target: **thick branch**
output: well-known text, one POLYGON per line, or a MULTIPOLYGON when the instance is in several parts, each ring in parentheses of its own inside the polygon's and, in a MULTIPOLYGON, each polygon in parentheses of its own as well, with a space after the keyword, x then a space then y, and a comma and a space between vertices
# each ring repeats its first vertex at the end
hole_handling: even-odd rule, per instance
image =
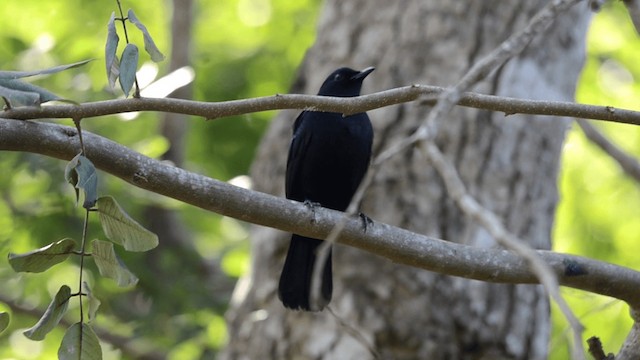
MULTIPOLYGON (((78 119, 138 111, 156 111, 199 116, 210 119, 270 110, 291 109, 311 109, 321 111, 331 111, 351 114, 418 100, 422 103, 434 104, 437 98, 446 88, 422 85, 413 85, 388 90, 353 98, 341 98, 294 94, 272 96, 220 102, 202 102, 179 99, 136 98, 93 102, 76 105, 53 105, 38 107, 21 107, 9 109, 0 113, 0 117, 15 119, 70 118, 78 119)), ((513 114, 519 113, 524 114, 549 115, 582 118, 640 125, 640 112, 604 106, 585 105, 567 102, 532 100, 527 100, 466 92, 462 94, 458 105, 513 114)))
MULTIPOLYGON (((313 214, 301 203, 250 190, 244 189, 153 160, 107 139, 84 131, 87 155, 97 167, 141 188, 179 200, 204 209, 245 221, 311 237, 325 239, 338 222, 343 221, 343 213, 322 208, 317 208, 313 214)), ((360 218, 353 218, 347 222, 338 242, 358 248, 390 259, 396 262, 444 274, 491 282, 517 284, 538 284, 538 279, 524 260, 510 251, 498 249, 480 248, 453 243, 414 233, 384 223, 375 223, 363 232, 360 218)), ((640 273, 630 269, 582 257, 545 251, 536 251, 553 270, 562 285, 621 299, 637 309, 640 304, 640 273)), ((69 161, 78 151, 77 133, 74 128, 52 124, 0 119, 0 150, 33 152, 69 161)))

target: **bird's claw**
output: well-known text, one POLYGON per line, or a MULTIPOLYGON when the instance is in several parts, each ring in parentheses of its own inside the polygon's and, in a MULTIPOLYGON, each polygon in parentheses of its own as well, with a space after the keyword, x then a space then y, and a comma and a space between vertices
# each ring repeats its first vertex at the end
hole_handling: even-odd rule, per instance
POLYGON ((360 212, 358 215, 362 221, 364 233, 365 231, 365 234, 369 226, 372 226, 374 223, 374 221, 364 213, 360 212))
POLYGON ((304 200, 303 204, 311 211, 313 216, 312 221, 313 222, 315 222, 315 215, 316 209, 317 207, 321 207, 321 205, 319 202, 315 202, 308 200, 304 200))

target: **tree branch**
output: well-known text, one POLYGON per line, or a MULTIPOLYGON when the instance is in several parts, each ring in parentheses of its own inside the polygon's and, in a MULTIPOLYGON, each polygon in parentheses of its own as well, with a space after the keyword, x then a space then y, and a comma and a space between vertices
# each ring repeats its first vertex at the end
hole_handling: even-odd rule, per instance
POLYGON ((528 244, 509 232, 494 213, 486 209, 468 193, 455 167, 446 160, 434 141, 438 131, 438 120, 442 119, 461 101, 463 93, 513 57, 521 53, 534 38, 544 33, 561 13, 581 0, 555 0, 549 2, 529 21, 526 27, 510 36, 492 51, 474 64, 455 85, 447 89, 437 98, 437 102, 421 126, 409 137, 389 150, 385 151, 380 157, 387 158, 393 155, 398 151, 415 144, 430 161, 445 183, 447 191, 460 209, 484 227, 499 244, 521 256, 528 263, 551 298, 555 301, 573 329, 573 347, 572 358, 577 359, 585 359, 584 351, 581 345, 581 335, 584 328, 561 295, 559 289, 560 281, 554 271, 528 244))
MULTIPOLYGON (((343 221, 343 213, 323 208, 316 208, 313 215, 305 204, 241 188, 150 159, 119 144, 89 132, 83 131, 88 156, 97 167, 133 185, 201 208, 244 221, 314 238, 325 239, 338 222, 343 221)), ((418 234, 386 224, 376 222, 364 232, 359 217, 347 220, 338 242, 382 256, 399 263, 444 274, 497 283, 520 284, 538 284, 539 280, 522 257, 508 250, 474 247, 441 240, 418 234)), ((640 308, 640 273, 631 269, 582 257, 539 250, 538 254, 551 268, 562 285, 616 298, 625 301, 633 308, 640 308)), ((76 128, 54 124, 0 119, 0 150, 33 152, 69 161, 78 152, 76 128)))
POLYGON ((640 311, 632 308, 631 311, 631 316, 634 321, 634 323, 618 354, 615 358, 617 360, 635 360, 640 359, 640 311))
MULTIPOLYGON (((289 94, 220 102, 202 102, 190 100, 163 98, 133 98, 92 102, 76 105, 49 105, 38 107, 20 107, 8 109, 0 113, 0 117, 21 120, 51 118, 64 118, 79 119, 139 111, 155 111, 193 115, 211 119, 271 110, 292 109, 303 109, 319 111, 330 111, 351 114, 419 100, 421 104, 435 104, 439 95, 447 89, 441 87, 424 85, 411 85, 357 97, 347 98, 294 94, 289 94)), ((512 114, 548 115, 581 118, 640 125, 640 112, 605 106, 588 105, 556 101, 528 100, 466 92, 461 94, 458 105, 512 114)))

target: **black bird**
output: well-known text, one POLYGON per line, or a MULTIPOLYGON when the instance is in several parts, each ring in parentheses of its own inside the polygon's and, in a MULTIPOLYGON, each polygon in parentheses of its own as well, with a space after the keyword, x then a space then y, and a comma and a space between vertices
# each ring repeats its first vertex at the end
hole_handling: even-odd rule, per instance
MULTIPOLYGON (((344 116, 340 113, 309 111, 303 111, 295 121, 286 170, 286 197, 293 200, 316 204, 335 210, 345 211, 365 174, 370 162, 373 134, 372 125, 366 113, 344 116)), ((319 299, 311 299, 312 276, 318 248, 323 241, 293 234, 279 284, 279 297, 286 308, 310 311, 321 311, 330 301, 332 293, 331 249, 323 266, 319 299)), ((370 67, 362 71, 358 71, 348 68, 341 68, 333 72, 324 82, 319 91, 318 96, 354 97, 359 95, 364 78, 375 69, 370 67)))

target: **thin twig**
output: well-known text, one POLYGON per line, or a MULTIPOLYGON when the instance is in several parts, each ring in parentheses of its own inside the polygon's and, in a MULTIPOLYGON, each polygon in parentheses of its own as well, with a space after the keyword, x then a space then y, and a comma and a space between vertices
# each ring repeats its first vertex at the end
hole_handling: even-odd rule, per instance
POLYGON ((338 316, 329 305, 327 308, 328 311, 343 329, 348 333, 359 343, 364 347, 365 347, 372 357, 374 359, 382 359, 381 355, 374 346, 374 345, 369 343, 369 342, 362 333, 362 332, 345 321, 342 317, 338 316))
POLYGON ((634 179, 638 182, 640 182, 640 162, 634 157, 625 152, 610 140, 596 128, 587 121, 583 120, 578 120, 577 122, 580 127, 587 138, 595 144, 617 162, 626 174, 634 179))
POLYGON ((468 193, 454 166, 448 162, 433 141, 437 133, 437 120, 445 117, 462 98, 462 93, 514 56, 518 54, 530 43, 532 39, 547 30, 560 13, 574 5, 580 0, 556 0, 544 7, 529 23, 523 30, 511 36, 497 48, 474 65, 462 78, 458 83, 441 94, 436 104, 418 130, 406 141, 399 146, 395 146, 391 152, 387 151, 382 153, 387 158, 411 145, 414 140, 421 150, 428 158, 442 178, 449 194, 461 210, 482 225, 498 243, 522 256, 529 264, 552 299, 556 302, 572 328, 574 341, 572 354, 575 359, 585 359, 585 354, 580 342, 583 327, 559 292, 558 280, 552 270, 528 244, 509 232, 494 213, 483 207, 468 193))
MULTIPOLYGON (((214 119, 270 110, 299 109, 336 112, 352 114, 419 100, 421 104, 435 104, 438 95, 446 91, 442 87, 423 85, 412 85, 387 90, 357 97, 346 98, 295 94, 278 95, 220 102, 202 102, 190 100, 166 98, 136 98, 111 100, 92 102, 75 105, 64 104, 13 108, 0 112, 1 118, 24 120, 32 119, 79 118, 88 118, 132 112, 145 111, 156 111, 198 116, 208 119, 214 119)), ((526 114, 571 117, 640 125, 640 112, 606 106, 587 105, 568 102, 520 99, 467 92, 462 92, 457 105, 511 114, 526 114)))
MULTIPOLYGON (((574 335, 573 356, 577 359, 585 359, 585 354, 580 342, 583 327, 559 292, 558 280, 553 272, 526 243, 509 232, 494 213, 483 207, 468 193, 455 168, 445 158, 433 141, 437 132, 437 120, 445 117, 462 98, 462 93, 514 56, 518 54, 537 36, 546 30, 562 11, 566 10, 580 0, 558 0, 549 4, 538 13, 522 31, 514 34, 493 51, 478 62, 468 71, 456 85, 444 91, 422 125, 406 140, 382 153, 383 158, 387 159, 410 146, 416 144, 427 157, 443 179, 448 193, 454 200, 460 209, 483 226, 495 239, 500 244, 522 256, 530 265, 552 299, 556 301, 571 326, 574 335)), ((334 242, 341 228, 335 230, 327 243, 334 242)), ((353 208, 354 202, 361 199, 354 199, 349 208, 353 208)), ((319 275, 319 269, 314 269, 314 275, 319 275)), ((375 165, 380 164, 383 160, 376 160, 375 165)))

